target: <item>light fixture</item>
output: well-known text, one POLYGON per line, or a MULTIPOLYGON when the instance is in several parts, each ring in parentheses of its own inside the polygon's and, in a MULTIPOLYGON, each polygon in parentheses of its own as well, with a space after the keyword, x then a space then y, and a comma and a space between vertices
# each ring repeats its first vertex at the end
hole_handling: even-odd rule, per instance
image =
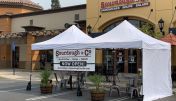
POLYGON ((161 33, 162 31, 163 34, 164 36, 164 30, 163 32, 164 24, 164 20, 161 18, 158 22, 159 28, 161 33))
POLYGON ((90 34, 92 32, 92 28, 90 24, 89 26, 88 24, 87 29, 88 34, 90 34))
POLYGON ((72 24, 66 23, 65 22, 64 26, 67 30, 71 25, 72 27, 72 24))

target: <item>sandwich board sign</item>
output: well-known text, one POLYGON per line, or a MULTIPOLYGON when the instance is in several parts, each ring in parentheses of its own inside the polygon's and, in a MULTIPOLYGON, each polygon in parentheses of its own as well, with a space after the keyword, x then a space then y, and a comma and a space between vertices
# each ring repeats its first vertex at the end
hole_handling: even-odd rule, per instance
POLYGON ((53 54, 54 58, 54 70, 71 71, 95 71, 95 49, 91 49, 89 48, 87 49, 61 49, 63 50, 59 49, 54 49, 54 56, 53 54))

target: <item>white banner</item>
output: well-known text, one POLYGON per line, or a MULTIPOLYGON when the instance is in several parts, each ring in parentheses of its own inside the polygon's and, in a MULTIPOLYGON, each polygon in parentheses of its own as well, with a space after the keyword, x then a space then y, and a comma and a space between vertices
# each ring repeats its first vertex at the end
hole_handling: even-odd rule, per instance
POLYGON ((71 71, 95 71, 95 49, 66 49, 64 50, 56 49, 52 52, 54 52, 54 70, 58 70, 71 71))

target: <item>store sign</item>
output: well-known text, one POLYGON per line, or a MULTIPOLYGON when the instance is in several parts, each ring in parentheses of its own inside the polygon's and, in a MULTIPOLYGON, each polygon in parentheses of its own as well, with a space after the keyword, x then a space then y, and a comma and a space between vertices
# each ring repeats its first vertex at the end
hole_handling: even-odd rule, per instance
POLYGON ((147 1, 149 0, 114 0, 116 1, 106 2, 101 2, 101 10, 99 11, 103 12, 107 12, 110 11, 119 10, 133 8, 142 7, 151 5, 149 4, 151 3, 147 1))
POLYGON ((54 52, 54 70, 58 70, 73 71, 95 71, 95 49, 78 49, 62 50, 56 49, 52 52, 54 52))

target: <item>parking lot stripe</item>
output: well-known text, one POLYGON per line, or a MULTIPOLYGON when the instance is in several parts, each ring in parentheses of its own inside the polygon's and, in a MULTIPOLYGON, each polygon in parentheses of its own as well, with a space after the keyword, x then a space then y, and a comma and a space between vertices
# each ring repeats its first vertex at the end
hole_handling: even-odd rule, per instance
POLYGON ((35 97, 26 99, 26 101, 33 101, 38 100, 45 99, 58 96, 63 95, 70 94, 68 93, 73 93, 73 91, 70 91, 66 92, 55 94, 43 96, 35 97))

